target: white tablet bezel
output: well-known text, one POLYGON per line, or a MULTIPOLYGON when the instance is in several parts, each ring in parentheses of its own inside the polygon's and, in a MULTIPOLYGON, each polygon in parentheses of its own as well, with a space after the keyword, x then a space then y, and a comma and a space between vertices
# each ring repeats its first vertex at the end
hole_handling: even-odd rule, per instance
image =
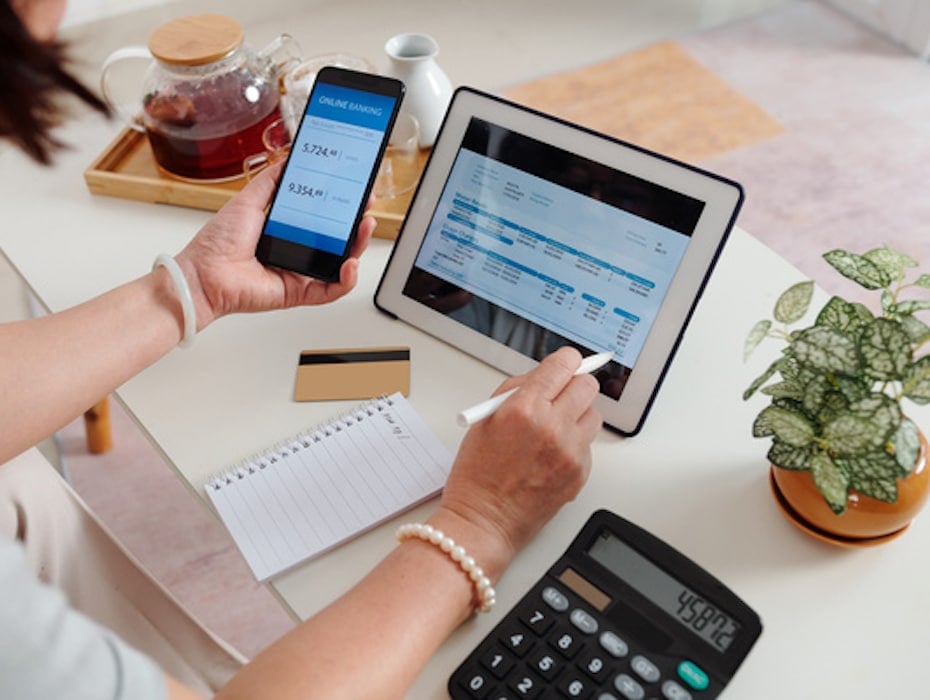
POLYGON ((511 375, 528 371, 538 362, 403 294, 403 289, 439 201, 470 120, 475 117, 700 200, 706 203, 678 268, 619 399, 600 394, 594 403, 608 426, 625 435, 634 435, 640 430, 699 297, 736 218, 744 195, 740 184, 621 141, 470 88, 457 89, 373 300, 378 308, 511 375))

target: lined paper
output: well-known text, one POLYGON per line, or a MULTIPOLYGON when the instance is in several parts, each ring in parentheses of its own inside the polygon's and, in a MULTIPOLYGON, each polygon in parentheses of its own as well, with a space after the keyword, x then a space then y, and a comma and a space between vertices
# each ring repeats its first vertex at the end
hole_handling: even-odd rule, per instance
POLYGON ((212 477, 204 489, 258 581, 264 581, 316 556, 439 494, 448 476, 453 457, 400 392, 362 405, 322 425, 287 440, 212 477))

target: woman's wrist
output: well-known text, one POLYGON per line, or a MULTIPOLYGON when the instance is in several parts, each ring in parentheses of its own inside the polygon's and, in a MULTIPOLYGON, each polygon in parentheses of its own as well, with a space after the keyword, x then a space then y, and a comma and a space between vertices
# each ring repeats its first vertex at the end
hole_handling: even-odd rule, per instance
POLYGON ((206 294, 201 282, 200 272, 193 256, 187 254, 187 248, 175 256, 175 260, 183 272, 189 286, 195 308, 197 320, 197 331, 202 330, 215 320, 216 316, 212 305, 206 294))
POLYGON ((501 531, 484 523, 478 523, 473 519, 445 505, 441 505, 426 522, 430 525, 440 530, 460 544, 477 563, 491 582, 496 583, 509 565, 515 554, 513 547, 501 531))
POLYGON ((471 556, 463 546, 441 530, 428 524, 414 522, 401 525, 398 529, 396 535, 398 541, 402 543, 412 540, 418 540, 432 545, 445 554, 452 563, 461 570, 474 589, 473 606, 478 612, 490 612, 496 601, 496 594, 490 580, 485 574, 479 563, 471 556))
POLYGON ((177 330, 177 339, 174 344, 179 344, 184 340, 185 328, 184 310, 180 301, 177 288, 170 272, 165 266, 154 264, 149 276, 153 281, 154 297, 157 304, 164 310, 166 317, 170 317, 172 326, 177 330))
MULTIPOLYGON (((180 322, 181 330, 181 339, 178 345, 185 347, 191 345, 197 332, 197 316, 190 287, 182 269, 172 257, 166 254, 161 254, 156 257, 152 270, 164 269, 170 278, 176 304, 181 310, 180 322)), ((166 289, 162 287, 162 298, 166 296, 166 289)))
POLYGON ((176 318, 181 332, 181 345, 187 337, 189 345, 192 336, 210 324, 214 320, 212 308, 206 298, 194 265, 182 254, 172 257, 164 254, 158 256, 153 266, 153 273, 159 275, 158 280, 159 294, 176 318))

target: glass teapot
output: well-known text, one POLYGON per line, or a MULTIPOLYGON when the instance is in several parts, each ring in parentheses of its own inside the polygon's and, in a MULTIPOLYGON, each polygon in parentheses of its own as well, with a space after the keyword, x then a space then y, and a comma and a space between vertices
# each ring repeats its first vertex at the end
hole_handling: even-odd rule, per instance
POLYGON ((154 158, 160 169, 175 177, 197 181, 224 181, 243 176, 243 159, 263 149, 262 134, 267 126, 281 117, 281 78, 300 58, 300 49, 288 34, 281 34, 263 49, 253 52, 244 41, 244 31, 236 20, 221 15, 203 14, 172 20, 156 29, 150 36, 147 47, 131 46, 114 51, 103 63, 100 88, 106 101, 134 129, 147 134, 154 158), (127 59, 147 59, 150 63, 144 78, 141 97, 135 99, 136 109, 127 108, 128 100, 119 100, 115 66, 127 59))

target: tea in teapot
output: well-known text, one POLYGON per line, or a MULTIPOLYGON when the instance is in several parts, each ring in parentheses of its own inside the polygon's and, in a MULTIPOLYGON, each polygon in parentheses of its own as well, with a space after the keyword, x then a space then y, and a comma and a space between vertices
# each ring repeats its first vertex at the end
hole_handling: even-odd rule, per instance
POLYGON ((161 26, 151 34, 147 47, 128 47, 114 52, 104 63, 100 84, 105 100, 135 129, 147 133, 156 164, 168 174, 184 179, 218 181, 243 177, 243 158, 263 149, 262 134, 268 125, 281 117, 281 75, 299 59, 299 50, 291 36, 281 35, 262 51, 254 52, 244 43, 244 32, 237 20, 219 15, 205 14, 175 19, 161 26), (143 58, 151 61, 143 83, 141 110, 134 114, 115 98, 111 77, 111 67, 128 58, 143 58))

